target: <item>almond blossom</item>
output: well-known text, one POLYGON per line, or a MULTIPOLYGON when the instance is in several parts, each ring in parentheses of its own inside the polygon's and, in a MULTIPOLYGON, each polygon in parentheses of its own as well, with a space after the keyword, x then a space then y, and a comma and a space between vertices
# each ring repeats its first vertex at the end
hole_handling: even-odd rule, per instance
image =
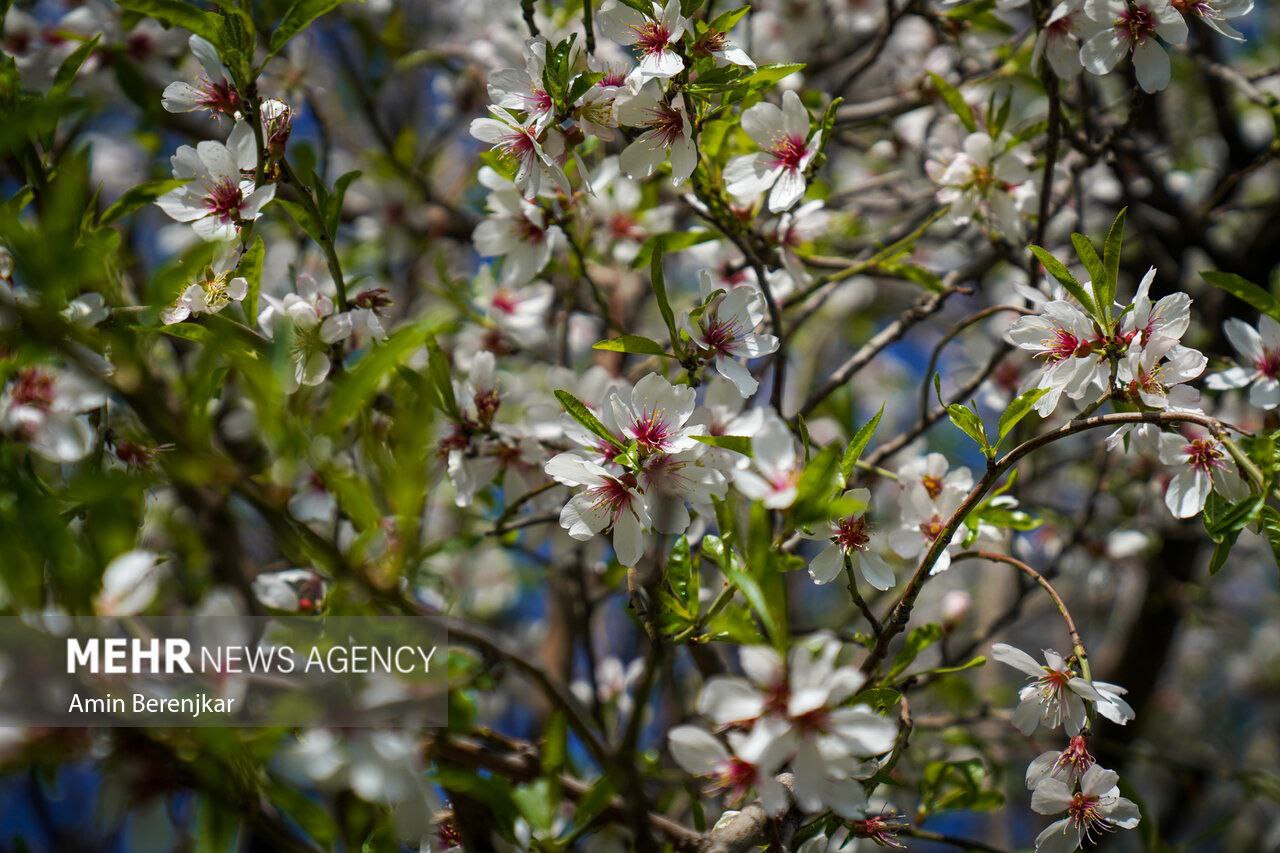
POLYGON ((1093 321, 1075 305, 1065 300, 1052 300, 1044 304, 1041 314, 1022 317, 1012 325, 1004 336, 1008 342, 1044 360, 1044 365, 1028 379, 1028 385, 1048 390, 1035 404, 1035 410, 1043 417, 1049 416, 1057 407, 1063 394, 1077 401, 1093 390, 1102 390, 1109 381, 1109 363, 1105 356, 1095 349, 1095 344, 1101 343, 1093 321))
POLYGON ((318 285, 311 276, 304 274, 298 277, 298 292, 288 294, 281 300, 264 293, 265 307, 259 316, 259 324, 268 335, 274 335, 278 323, 285 319, 291 325, 294 336, 289 354, 294 369, 285 375, 285 391, 293 394, 299 387, 321 385, 330 372, 333 345, 349 337, 353 330, 352 320, 349 312, 334 313, 334 306, 331 299, 319 291, 318 285))
POLYGON ((231 74, 221 60, 215 47, 205 39, 197 35, 192 35, 189 40, 189 46, 205 73, 194 85, 181 81, 175 81, 167 85, 162 96, 162 104, 165 110, 176 113, 191 112, 200 109, 237 118, 243 109, 242 99, 231 79, 231 74))
POLYGON ((756 790, 763 806, 769 814, 781 814, 789 806, 789 797, 786 790, 773 774, 761 771, 761 764, 741 757, 743 753, 760 755, 765 766, 776 766, 780 763, 776 757, 767 754, 771 748, 776 750, 780 742, 760 744, 762 736, 772 736, 773 728, 763 725, 749 735, 732 730, 726 735, 735 751, 730 752, 720 740, 697 726, 681 725, 668 731, 668 746, 675 761, 688 773, 708 780, 712 792, 724 791, 732 802, 743 802, 751 789, 756 790))
POLYGON ((651 15, 646 15, 634 8, 617 0, 605 0, 597 14, 598 25, 605 36, 618 43, 631 46, 638 58, 640 74, 646 78, 671 78, 684 69, 684 62, 675 50, 689 25, 681 13, 681 0, 667 0, 665 5, 653 1, 651 15))
POLYGON ((1078 76, 1081 70, 1080 51, 1082 35, 1091 35, 1099 26, 1084 14, 1083 0, 1065 0, 1055 6, 1040 31, 1034 47, 1033 64, 1038 67, 1042 59, 1047 59, 1055 75, 1064 80, 1069 80, 1078 76))
POLYGON ((610 395, 607 404, 619 429, 625 438, 636 442, 642 454, 661 453, 671 454, 692 449, 700 445, 693 436, 703 434, 705 427, 688 423, 695 407, 695 390, 689 386, 675 386, 659 374, 651 373, 644 377, 629 391, 615 389, 610 395))
MULTIPOLYGON (((845 567, 845 561, 849 560, 869 584, 880 590, 889 590, 894 584, 895 578, 892 570, 878 553, 882 550, 878 535, 871 530, 864 509, 834 521, 828 522, 813 534, 806 534, 806 538, 829 541, 827 545, 810 561, 808 570, 815 583, 826 584, 835 579, 845 567)), ((845 491, 842 498, 869 508, 871 497, 870 491, 864 487, 845 491)))
POLYGON ((490 106, 491 118, 478 118, 471 121, 470 132, 473 137, 493 146, 493 150, 516 166, 515 187, 526 198, 533 198, 545 189, 557 189, 566 194, 571 193, 571 187, 557 158, 564 153, 563 138, 555 129, 543 131, 532 118, 521 121, 500 106, 490 106))
POLYGON ((785 509, 795 501, 802 465, 797 453, 795 440, 785 422, 770 412, 760 429, 751 436, 752 455, 750 468, 738 471, 735 476, 734 485, 743 494, 753 500, 760 500, 768 509, 785 509))
POLYGON ((641 89, 637 94, 618 107, 619 122, 623 125, 643 129, 639 136, 624 149, 618 160, 622 171, 632 178, 641 179, 650 177, 663 162, 670 161, 672 184, 678 186, 690 177, 696 165, 697 150, 692 138, 692 129, 682 94, 675 94, 668 100, 651 84, 641 89))
POLYGON ((794 646, 785 661, 773 649, 760 646, 743 648, 739 659, 747 677, 715 676, 706 683, 699 698, 699 711, 719 725, 751 723, 753 727, 769 726, 759 754, 743 747, 742 756, 770 773, 787 760, 795 777, 794 795, 797 805, 807 813, 829 808, 844 818, 860 818, 867 801, 859 779, 872 775, 877 765, 864 759, 890 751, 897 736, 897 726, 865 705, 846 705, 866 680, 856 668, 836 663, 841 644, 829 635, 818 635, 794 646))
POLYGON ((1026 771, 1025 780, 1027 788, 1033 790, 1045 779, 1052 778, 1072 787, 1096 763, 1094 757, 1088 752, 1086 736, 1078 734, 1070 737, 1067 747, 1060 751, 1051 750, 1043 753, 1033 760, 1026 771))
POLYGON ((228 245, 216 255, 211 265, 205 267, 196 281, 183 290, 176 300, 160 312, 161 321, 166 325, 182 322, 192 316, 218 313, 233 302, 241 302, 248 293, 248 281, 242 276, 231 277, 238 262, 237 252, 228 245))
POLYGON ((805 193, 805 173, 820 147, 821 130, 809 139, 810 125, 808 114, 795 91, 786 91, 783 96, 781 109, 769 102, 760 102, 742 113, 742 127, 762 150, 758 153, 735 158, 726 166, 724 175, 728 190, 740 199, 749 199, 769 190, 768 208, 775 213, 790 209, 805 193))
POLYGON ((495 105, 504 109, 523 111, 532 122, 535 129, 540 132, 551 121, 554 104, 551 97, 543 86, 543 74, 545 67, 547 43, 544 38, 536 37, 526 41, 523 48, 525 65, 523 69, 507 68, 493 72, 488 79, 488 95, 495 105))
POLYGON ((1165 503, 1171 513, 1178 518, 1191 518, 1203 510, 1211 490, 1215 490, 1229 502, 1237 502, 1247 496, 1248 488, 1240 476, 1235 462, 1220 440, 1208 435, 1192 438, 1173 433, 1161 433, 1159 441, 1159 454, 1161 463, 1177 469, 1166 490, 1165 503))
POLYGON ((500 281, 504 286, 511 287, 528 283, 546 266, 555 250, 565 243, 563 231, 556 225, 547 223, 546 213, 539 206, 528 201, 490 169, 481 171, 481 181, 491 189, 487 203, 490 213, 476 228, 473 237, 477 252, 486 257, 499 257, 503 259, 500 281))
MULTIPOLYGON (((734 383, 743 398, 750 398, 758 388, 758 382, 747 367, 736 359, 755 358, 777 351, 780 342, 774 335, 754 332, 766 316, 763 292, 753 285, 742 285, 716 295, 696 319, 686 315, 684 322, 692 340, 713 359, 718 374, 734 383)), ((709 272, 703 269, 699 273, 701 295, 704 300, 711 298, 716 292, 709 272)))
POLYGON ((1238 319, 1230 318, 1224 324, 1224 331, 1244 366, 1236 365, 1208 377, 1206 384, 1210 389, 1221 391, 1249 387, 1249 402, 1258 408, 1273 409, 1280 405, 1280 322, 1265 314, 1260 317, 1257 329, 1238 319))
POLYGON ((1022 208, 1034 199, 1035 187, 1022 154, 1017 148, 1000 145, 985 132, 974 132, 964 140, 963 151, 955 154, 947 164, 932 160, 925 163, 929 176, 939 187, 936 196, 939 203, 950 205, 949 217, 959 226, 976 219, 1015 241, 1020 240, 1024 232, 1022 208))
POLYGON ((1122 724, 1133 718, 1133 712, 1113 687, 1104 695, 1095 683, 1085 680, 1056 651, 1044 649, 1045 664, 1040 664, 1023 651, 1003 643, 991 646, 991 657, 1026 674, 1032 681, 1020 690, 1018 707, 1014 710, 1012 722, 1023 734, 1029 735, 1041 726, 1053 730, 1061 725, 1069 736, 1076 736, 1083 729, 1086 718, 1085 701, 1095 703, 1100 712, 1106 705, 1109 717, 1122 724))
POLYGON ((646 533, 650 526, 650 517, 646 497, 639 492, 634 474, 627 472, 616 475, 575 453, 569 452, 559 454, 546 463, 546 473, 563 485, 583 488, 564 507, 560 516, 560 524, 575 540, 586 541, 607 530, 612 530, 612 541, 618 561, 625 566, 634 566, 644 554, 646 533))
POLYGON ((1086 41, 1080 51, 1080 63, 1093 75, 1106 75, 1127 54, 1132 54, 1134 68, 1140 87, 1149 94, 1168 87, 1171 73, 1169 56, 1156 37, 1173 46, 1187 41, 1188 29, 1185 20, 1169 0, 1084 0, 1084 11, 1088 17, 1099 24, 1102 29, 1086 41))
POLYGON ((1132 829, 1140 823, 1140 811, 1135 803, 1119 795, 1118 774, 1094 764, 1079 779, 1079 790, 1057 779, 1048 778, 1038 784, 1032 795, 1032 809, 1041 814, 1052 815, 1066 812, 1066 816, 1047 827, 1036 839, 1036 853, 1070 853, 1086 842, 1096 842, 1100 834, 1117 828, 1132 829))
POLYGON ((83 414, 104 406, 107 401, 105 390, 95 382, 76 372, 44 366, 30 366, 19 369, 13 374, 0 397, 0 434, 25 443, 39 455, 53 462, 68 463, 83 459, 93 448, 95 431, 83 414))
POLYGON ((225 144, 207 139, 194 147, 182 145, 171 159, 174 178, 189 182, 166 193, 155 202, 164 212, 177 221, 189 223, 198 235, 207 240, 230 240, 236 237, 242 224, 256 220, 261 214, 262 208, 275 197, 275 184, 256 185, 251 175, 258 165, 258 154, 252 130, 245 122, 237 121, 225 144))
POLYGON ((1244 16, 1253 11, 1254 5, 1253 0, 1188 0, 1180 0, 1180 2, 1172 2, 1174 9, 1186 16, 1200 19, 1204 24, 1228 39, 1238 42, 1245 42, 1244 35, 1227 23, 1228 20, 1244 16))

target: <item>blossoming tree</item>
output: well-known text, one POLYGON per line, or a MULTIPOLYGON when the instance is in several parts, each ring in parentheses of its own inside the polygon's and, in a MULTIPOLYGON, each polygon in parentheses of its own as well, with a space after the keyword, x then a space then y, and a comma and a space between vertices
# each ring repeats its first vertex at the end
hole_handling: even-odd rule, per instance
POLYGON ((819 851, 888 846, 984 850, 1165 849, 1218 837, 1219 849, 1272 850, 1280 810, 1276 755, 1280 530, 1280 305, 1271 282, 1280 259, 1280 73, 1271 20, 1250 2, 923 0, 767 0, 732 8, 715 0, 485 0, 475 1, 4 2, 0 66, 0 607, 50 631, 65 614, 396 614, 448 630, 449 724, 438 729, 0 730, 6 784, 47 807, 48 779, 86 762, 104 783, 92 827, 47 816, 14 830, 32 850, 121 836, 131 848, 288 849, 819 851))

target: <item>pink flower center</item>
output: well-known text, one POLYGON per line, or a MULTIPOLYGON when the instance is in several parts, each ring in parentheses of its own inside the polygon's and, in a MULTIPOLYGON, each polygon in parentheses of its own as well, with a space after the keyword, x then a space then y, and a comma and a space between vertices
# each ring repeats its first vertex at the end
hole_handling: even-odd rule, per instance
POLYGON ((605 74, 597 83, 596 85, 603 88, 619 88, 625 85, 626 81, 626 72, 610 68, 605 74))
POLYGON ((522 218, 514 226, 517 234, 523 241, 532 245, 538 245, 542 243, 545 237, 545 230, 532 221, 527 218, 522 218))
POLYGON ((508 290, 504 289, 500 289, 494 295, 491 301, 491 305, 494 310, 504 314, 511 315, 515 313, 519 306, 519 301, 515 294, 508 290))
POLYGON ((921 484, 931 499, 937 499, 942 492, 944 487, 943 480, 936 476, 927 474, 921 477, 921 484))
POLYGON ((631 429, 631 435, 636 440, 640 447, 648 451, 661 450, 669 445, 673 437, 672 425, 665 419, 665 412, 657 410, 652 412, 646 411, 634 420, 631 429))
POLYGON ((240 107, 240 98, 235 88, 227 81, 214 82, 209 80, 201 80, 197 87, 199 104, 211 111, 231 115, 239 111, 240 107))
POLYGON ((783 138, 776 142, 769 152, 773 156, 775 166, 780 166, 790 171, 798 171, 801 167, 804 159, 808 153, 805 139, 794 134, 783 138))
POLYGON ((1276 379, 1280 373, 1280 350, 1264 350, 1262 357, 1256 361, 1255 367, 1258 372, 1269 379, 1276 379))
POLYGON ((12 402, 16 405, 28 406, 47 412, 51 407, 54 400, 54 378, 51 374, 36 368, 29 368, 19 373, 11 393, 12 402))
POLYGON ((224 181, 216 184, 210 189, 206 202, 211 215, 223 222, 234 222, 240 219, 240 207, 243 201, 243 195, 237 182, 224 181))
POLYGON ((517 128, 504 135, 496 146, 501 156, 505 157, 518 162, 523 162, 535 156, 536 152, 536 140, 532 131, 521 128, 517 128))
POLYGON ((851 516, 843 519, 838 523, 835 538, 840 547, 846 552, 862 551, 866 549, 870 540, 869 528, 866 519, 862 517, 851 516))
POLYGON ((1074 335, 1064 329, 1055 329, 1052 337, 1043 342, 1045 359, 1050 362, 1058 362, 1073 357, 1082 345, 1082 341, 1074 335))
POLYGON ((1083 775, 1096 761, 1088 751, 1086 739, 1081 735, 1075 735, 1070 739, 1068 747, 1061 752, 1055 763, 1055 767, 1061 769, 1069 769, 1076 775, 1083 775))
POLYGON ((757 773, 755 765, 733 755, 717 768, 718 773, 713 786, 714 790, 723 790, 735 796, 742 796, 754 783, 757 773))
POLYGON ((1192 441, 1184 448, 1188 458, 1187 463, 1194 469, 1211 474, 1214 468, 1225 468, 1224 455, 1217 442, 1209 438, 1203 438, 1192 441))
POLYGON ((681 112, 665 104, 659 104, 648 111, 651 117, 645 123, 656 135, 664 147, 669 147, 682 138, 685 134, 684 118, 681 112))
POLYGON ((609 477, 601 485, 591 488, 588 492, 592 499, 594 508, 605 510, 612 520, 616 520, 624 510, 630 506, 633 499, 632 493, 626 484, 621 480, 609 477))
POLYGON ((29 32, 17 31, 6 36, 3 42, 4 50, 11 55, 16 56, 23 56, 30 50, 32 43, 32 38, 29 32))
POLYGON ((548 92, 540 88, 535 88, 530 97, 526 99, 528 105, 528 111, 535 115, 541 115, 550 112, 554 106, 552 98, 548 92))
POLYGON ((695 46, 695 50, 708 54, 720 52, 726 49, 728 42, 728 38, 726 33, 714 30, 709 30, 695 46))
POLYGON ((663 23, 655 21, 649 21, 632 28, 636 34, 635 48, 644 56, 650 56, 659 55, 668 50, 672 33, 663 23))
POLYGON ((1078 792, 1073 797, 1068 809, 1068 816, 1080 829, 1086 839, 1092 841, 1097 832, 1111 831, 1112 827, 1100 807, 1101 801, 1099 797, 1086 795, 1082 792, 1078 792))
POLYGON ((725 319, 714 317, 703 329, 702 342, 705 347, 723 355, 734 355, 732 351, 737 342, 744 336, 745 331, 737 318, 725 319))
POLYGON ((1141 45, 1156 32, 1157 19, 1146 5, 1137 4, 1126 8, 1121 12, 1116 21, 1115 28, 1126 34, 1131 45, 1141 45))
POLYGON ((616 239, 638 239, 644 236, 633 217, 625 213, 619 212, 611 215, 608 221, 608 228, 611 235, 616 239))

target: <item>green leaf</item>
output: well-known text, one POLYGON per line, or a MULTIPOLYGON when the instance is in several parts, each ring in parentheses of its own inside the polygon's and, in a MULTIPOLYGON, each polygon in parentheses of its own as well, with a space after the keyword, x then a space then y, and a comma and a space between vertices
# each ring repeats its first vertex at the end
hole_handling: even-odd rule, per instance
MULTIPOLYGON (((384 341, 375 345, 349 370, 332 383, 332 392, 327 410, 320 419, 319 431, 329 433, 336 432, 360 412, 365 410, 385 378, 389 377, 410 356, 426 343, 429 335, 439 330, 440 318, 429 316, 417 322, 399 328, 384 341)), ((429 360, 436 357, 434 352, 429 352, 429 360)), ((430 365, 429 370, 439 369, 436 365, 430 365)))
POLYGON ((315 20, 340 5, 343 0, 295 0, 271 35, 268 47, 267 59, 274 56, 285 47, 289 40, 304 30, 315 20))
POLYGON ((1064 264, 1042 247, 1032 244, 1029 249, 1044 267, 1046 271, 1056 279, 1085 309, 1091 315, 1097 315, 1093 300, 1087 291, 1072 274, 1064 264))
POLYGON ((673 352, 679 355, 681 351, 679 334, 676 326, 674 313, 668 298, 662 264, 663 256, 663 249, 659 244, 654 251, 651 263, 651 281, 660 312, 669 331, 673 352))
POLYGON ((1261 312, 1280 322, 1280 300, 1264 289, 1235 274, 1218 271, 1202 271, 1201 275, 1210 284, 1223 290, 1242 300, 1261 312))
POLYGON ((744 82, 750 86, 757 87, 769 86, 805 68, 805 63, 779 63, 760 66, 744 82))
POLYGON ((543 773, 549 775, 556 774, 562 771, 565 766, 567 758, 567 721, 563 712, 557 710, 551 714, 547 722, 544 734, 541 760, 543 773))
POLYGON ((1267 538, 1270 544, 1273 555, 1278 567, 1280 567, 1280 510, 1270 506, 1264 506, 1261 511, 1259 519, 1261 531, 1267 538))
POLYGON ((1100 284, 1105 278, 1105 268, 1093 245, 1085 235, 1074 232, 1071 237, 1073 245, 1082 264, 1090 275, 1090 282, 1095 298, 1095 306, 1100 317, 1110 317, 1111 303, 1103 303, 1097 300, 1100 284))
POLYGON ((708 26, 709 29, 716 32, 727 33, 750 11, 750 5, 745 5, 722 13, 712 20, 708 26))
POLYGON ((83 43, 64 59, 57 71, 48 96, 52 99, 60 98, 68 92, 83 64, 92 53, 101 38, 101 33, 83 43))
POLYGON ((941 625, 935 623, 931 623, 916 628, 909 632, 902 648, 895 657, 885 680, 887 682, 892 682, 906 670, 923 651, 940 640, 942 635, 941 625))
POLYGON ((1114 305, 1118 284, 1120 258, 1122 247, 1126 209, 1122 207, 1108 232, 1104 245, 1103 261, 1104 275, 1104 291, 1099 295, 1098 282, 1094 282, 1095 293, 1098 297, 1098 302, 1109 320, 1111 313, 1111 306, 1114 305))
POLYGON ((321 224, 314 219, 309 210, 302 205, 276 196, 271 204, 285 210, 298 226, 314 241, 319 244, 323 242, 321 224))
POLYGON ((673 594, 692 618, 696 618, 700 607, 698 574, 692 558, 690 546, 687 536, 681 535, 673 544, 666 565, 666 578, 673 594))
POLYGON ((841 460, 840 470, 842 482, 847 486, 851 479, 857 463, 873 435, 884 413, 885 404, 882 404, 877 413, 865 424, 856 433, 851 440, 841 460))
POLYGON ((462 414, 456 399, 452 381, 450 366, 446 357, 436 342, 432 340, 427 343, 428 357, 428 377, 435 394, 438 407, 448 416, 455 421, 462 421, 462 414))
POLYGON ((947 406, 947 413, 950 421, 978 444, 988 457, 993 453, 985 433, 985 426, 981 418, 975 411, 960 403, 952 403, 947 406))
POLYGON ((750 437, 742 436, 708 435, 694 435, 693 438, 703 444, 724 449, 750 457, 753 453, 750 437))
POLYGON ((584 404, 570 393, 563 390, 555 390, 555 395, 570 415, 587 429, 595 435, 607 441, 621 451, 625 452, 629 449, 618 437, 614 436, 584 404))
POLYGON ((982 666, 986 663, 987 657, 979 655, 962 664, 931 669, 917 674, 920 675, 944 675, 957 673, 982 666))
POLYGON ((976 132, 978 127, 970 107, 958 90, 938 74, 930 72, 929 76, 935 88, 946 103, 970 133, 976 132))
POLYGON ((519 812, 528 822, 535 831, 546 832, 552 829, 558 803, 550 779, 542 778, 530 783, 518 786, 512 791, 512 798, 519 812))
POLYGON ((648 237, 641 245, 636 256, 631 263, 632 268, 639 269, 651 263, 655 251, 661 251, 665 253, 673 253, 716 239, 716 235, 712 231, 702 230, 691 230, 679 232, 667 232, 648 237))
POLYGON ((782 648, 787 641, 774 617, 759 581, 745 570, 741 557, 719 537, 714 535, 703 537, 701 548, 703 555, 712 560, 720 568, 726 579, 740 591, 762 623, 775 646, 782 648))
POLYGON ((322 211, 330 233, 336 233, 340 222, 343 205, 346 193, 351 183, 363 174, 357 170, 344 173, 335 181, 333 191, 326 195, 322 211))
POLYGON ((1027 531, 1035 529, 1041 526, 1043 521, 1024 511, 1002 506, 987 506, 977 515, 984 521, 998 527, 1022 531, 1027 531))
POLYGON ((623 335, 619 337, 598 342, 593 345, 593 349, 598 350, 674 358, 661 344, 646 337, 638 335, 623 335))
POLYGON ((194 5, 180 0, 117 0, 117 5, 126 10, 154 18, 165 24, 180 27, 204 38, 217 46, 219 41, 219 25, 217 16, 203 11, 194 5))
POLYGON ((996 446, 998 447, 1020 421, 1033 411, 1037 401, 1047 393, 1049 389, 1037 388, 1023 393, 1013 400, 1000 416, 998 423, 998 435, 996 446))
POLYGON ((237 267, 237 273, 247 280, 247 292, 242 304, 247 323, 253 328, 258 327, 258 307, 265 253, 265 246, 262 236, 257 236, 252 244, 242 256, 237 267))
POLYGON ((184 185, 188 181, 175 179, 166 179, 146 182, 132 187, 124 193, 104 211, 99 219, 99 225, 107 225, 151 203, 169 191, 184 185))

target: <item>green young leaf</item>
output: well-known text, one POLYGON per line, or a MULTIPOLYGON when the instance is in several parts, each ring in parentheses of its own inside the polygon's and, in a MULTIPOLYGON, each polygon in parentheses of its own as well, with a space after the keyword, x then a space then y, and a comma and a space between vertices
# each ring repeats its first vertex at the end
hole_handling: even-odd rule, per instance
POLYGON ((1098 316, 1102 319, 1109 319, 1111 313, 1112 303, 1099 297, 1100 292, 1105 294, 1105 268, 1093 245, 1085 235, 1074 232, 1071 237, 1072 243, 1081 262, 1090 276, 1090 284, 1093 291, 1095 304, 1098 316))
POLYGON ((344 0, 295 0, 271 35, 268 47, 267 59, 281 51, 292 38, 302 32, 315 20, 340 5, 344 0))
POLYGON ((960 403, 952 403, 947 406, 947 413, 950 421, 978 444, 986 455, 990 456, 993 452, 985 433, 985 426, 981 418, 975 411, 960 403))
POLYGON ((315 220, 308 209, 302 205, 276 196, 271 204, 284 210, 304 232, 317 244, 323 243, 321 224, 315 220))
POLYGON ((624 453, 628 450, 628 446, 610 432, 588 408, 588 407, 570 393, 563 390, 555 390, 555 395, 570 415, 587 429, 595 435, 607 441, 624 453))
POLYGON ((958 673, 984 665, 988 659, 984 656, 979 655, 961 664, 936 668, 919 673, 920 676, 931 675, 942 675, 958 673))
POLYGON ((1264 289, 1235 274, 1218 271, 1202 271, 1201 275, 1210 284, 1231 294, 1280 323, 1280 300, 1264 289))
POLYGON ((780 63, 761 66, 744 81, 747 85, 755 87, 764 87, 772 85, 785 78, 804 69, 806 63, 780 63))
POLYGON ((99 220, 99 225, 108 225, 154 201, 171 190, 182 186, 188 181, 176 179, 165 179, 146 182, 130 188, 103 212, 99 220))
POLYGON ((446 357, 435 341, 431 340, 427 343, 428 357, 428 376, 435 395, 438 408, 454 421, 462 421, 462 414, 455 396, 452 380, 450 366, 446 357))
POLYGON ((728 33, 750 10, 750 5, 745 5, 722 13, 712 20, 708 27, 712 31, 722 33, 728 33))
POLYGON ((883 415, 885 406, 883 403, 877 413, 865 424, 856 433, 851 440, 841 460, 840 470, 842 482, 846 485, 851 481, 853 473, 858 461, 873 435, 883 415))
POLYGON ((262 236, 256 236, 252 244, 242 255, 236 270, 237 274, 245 278, 247 283, 246 295, 242 303, 242 308, 248 325, 252 328, 258 328, 258 307, 265 254, 265 246, 262 236))
POLYGON ((1033 530, 1041 526, 1042 520, 1031 515, 1024 511, 1001 506, 992 506, 988 505, 976 515, 983 520, 997 527, 1021 531, 1033 530))
MULTIPOLYGON (((429 315, 420 321, 400 327, 384 341, 371 348, 354 366, 334 381, 327 411, 320 419, 319 428, 320 432, 333 433, 340 429, 360 412, 365 410, 383 382, 413 353, 423 346, 429 335, 439 330, 440 318, 429 315)), ((429 363, 429 370, 433 375, 438 369, 438 365, 429 363)), ((437 354, 429 349, 429 359, 434 359, 437 354)), ((452 382, 448 386, 452 393, 452 382)))
POLYGON ((654 253, 659 250, 665 253, 674 253, 715 239, 716 235, 712 231, 702 230, 692 230, 679 232, 666 232, 648 237, 642 244, 630 265, 637 270, 651 264, 654 253))
POLYGON ((690 546, 687 536, 681 535, 673 545, 666 564, 666 578, 673 594, 684 607, 691 617, 696 618, 700 608, 699 592, 700 588, 697 569, 692 559, 690 546))
POLYGON ((663 258, 663 249, 661 245, 657 245, 654 250, 651 263, 651 281, 660 312, 669 332, 673 351, 679 356, 681 352, 679 333, 676 325, 674 312, 670 304, 665 284, 662 262, 663 258))
MULTIPOLYGON (((1105 290, 1105 300, 1102 295, 1098 297, 1099 305, 1114 306, 1118 283, 1120 258, 1122 247, 1126 209, 1122 207, 1108 232, 1104 245, 1103 262, 1105 290)), ((1111 309, 1105 308, 1109 319, 1111 309)), ((1097 293, 1097 283, 1095 282, 1095 293, 1097 293)))
POLYGON ((117 0, 117 5, 126 10, 154 18, 164 24, 180 27, 202 37, 220 47, 219 42, 219 25, 217 16, 203 11, 193 4, 179 0, 117 0))
POLYGON ((100 40, 101 33, 83 43, 64 59, 57 71, 48 96, 51 100, 60 98, 68 92, 83 64, 92 53, 100 40))
POLYGON ((336 233, 341 220, 341 214, 346 193, 351 183, 360 177, 362 173, 358 170, 348 172, 342 175, 335 181, 333 191, 326 194, 322 213, 330 233, 336 233))
POLYGON ((1093 300, 1086 289, 1078 281, 1065 265, 1045 249, 1036 245, 1030 245, 1030 250, 1049 274, 1053 276, 1085 309, 1091 315, 1097 315, 1093 300))
POLYGON ((729 582, 741 592, 756 615, 761 621, 775 646, 781 648, 787 640, 775 619, 767 598, 758 580, 746 571, 738 554, 719 537, 712 535, 703 538, 701 547, 703 555, 715 563, 729 582))
POLYGON ((1260 513, 1259 520, 1261 531, 1267 538, 1278 567, 1280 567, 1280 510, 1270 506, 1264 506, 1260 513))
POLYGON ((930 72, 929 76, 935 88, 946 103, 970 133, 976 132, 978 127, 970 107, 958 90, 938 74, 930 72))
POLYGON ((941 625, 935 623, 931 623, 916 628, 910 631, 903 646, 895 657, 885 680, 886 683, 893 682, 914 662, 921 652, 940 640, 942 635, 941 625))
POLYGON ((753 453, 750 437, 743 436, 707 435, 694 435, 693 438, 703 444, 724 449, 750 457, 753 453))
POLYGON ((618 352, 674 358, 661 344, 646 337, 638 335, 624 335, 613 339, 600 341, 592 346, 596 350, 618 352))
POLYGON ((998 423, 998 435, 996 446, 998 447, 1023 418, 1032 412, 1037 401, 1047 393, 1049 389, 1037 388, 1023 393, 1013 400, 1000 416, 998 423))

